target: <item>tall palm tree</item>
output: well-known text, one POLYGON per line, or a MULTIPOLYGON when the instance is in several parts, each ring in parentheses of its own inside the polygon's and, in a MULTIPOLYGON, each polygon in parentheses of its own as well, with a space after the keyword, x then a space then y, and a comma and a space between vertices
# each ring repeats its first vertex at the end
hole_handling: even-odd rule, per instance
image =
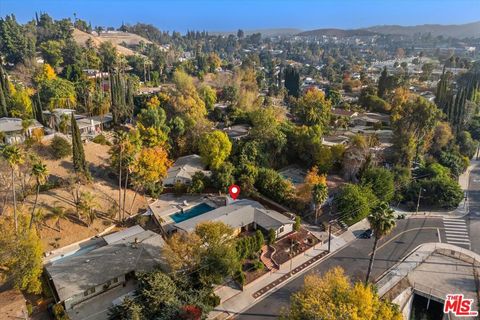
POLYGON ((11 169, 11 177, 12 189, 14 213, 14 218, 15 232, 18 228, 17 213, 17 206, 15 186, 15 171, 19 168, 17 167, 24 162, 25 158, 23 153, 19 147, 12 145, 14 146, 8 146, 4 148, 1 155, 5 158, 11 169))
POLYGON ((56 219, 55 225, 57 226, 59 233, 61 230, 60 220, 66 218, 67 213, 64 207, 58 205, 58 201, 56 201, 55 204, 50 210, 54 218, 55 219, 56 219))
POLYGON ((367 273, 365 284, 369 284, 368 283, 371 273, 376 252, 377 248, 378 242, 381 238, 387 235, 395 228, 396 222, 394 214, 394 210, 390 208, 388 204, 384 202, 375 207, 372 211, 368 217, 368 220, 374 236, 374 243, 372 252, 367 273))
POLYGON ((86 219, 88 225, 90 226, 96 218, 96 209, 97 205, 95 195, 90 192, 82 192, 81 195, 80 201, 79 208, 82 214, 86 219))
POLYGON ((328 190, 326 185, 322 183, 321 183, 314 185, 312 189, 312 199, 314 203, 315 207, 315 224, 317 224, 318 217, 318 213, 321 205, 323 203, 327 200, 328 196, 328 190))
POLYGON ((34 163, 32 167, 31 174, 35 177, 36 181, 36 195, 34 205, 32 209, 30 223, 29 228, 31 228, 33 224, 34 220, 34 213, 37 205, 40 188, 40 186, 46 183, 49 174, 46 166, 43 162, 39 161, 35 163, 34 163))

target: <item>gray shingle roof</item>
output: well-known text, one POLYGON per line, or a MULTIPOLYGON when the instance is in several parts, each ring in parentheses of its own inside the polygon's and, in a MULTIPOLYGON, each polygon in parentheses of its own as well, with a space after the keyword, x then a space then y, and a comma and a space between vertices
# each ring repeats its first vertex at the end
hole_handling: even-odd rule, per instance
POLYGON ((266 229, 274 228, 275 229, 285 224, 292 223, 292 221, 282 214, 272 210, 267 210, 259 203, 255 201, 244 199, 236 201, 229 205, 221 207, 181 222, 174 225, 177 228, 189 232, 194 230, 197 224, 207 221, 220 221, 234 228, 239 228, 255 222, 262 227, 266 229))
POLYGON ((126 274, 132 271, 141 272, 146 272, 151 270, 157 266, 164 264, 162 253, 162 249, 165 243, 160 235, 148 230, 118 240, 118 241, 91 251, 82 255, 72 256, 53 262, 45 267, 53 282, 59 297, 62 301, 96 286, 103 284, 112 279, 126 274))

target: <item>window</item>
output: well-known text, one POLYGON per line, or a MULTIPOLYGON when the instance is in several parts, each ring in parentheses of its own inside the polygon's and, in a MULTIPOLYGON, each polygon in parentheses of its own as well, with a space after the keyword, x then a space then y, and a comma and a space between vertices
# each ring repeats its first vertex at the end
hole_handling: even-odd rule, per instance
POLYGON ((279 228, 279 233, 282 233, 284 231, 284 227, 283 226, 279 228))
POLYGON ((112 283, 117 283, 118 282, 118 278, 117 277, 112 280, 114 282, 112 283))

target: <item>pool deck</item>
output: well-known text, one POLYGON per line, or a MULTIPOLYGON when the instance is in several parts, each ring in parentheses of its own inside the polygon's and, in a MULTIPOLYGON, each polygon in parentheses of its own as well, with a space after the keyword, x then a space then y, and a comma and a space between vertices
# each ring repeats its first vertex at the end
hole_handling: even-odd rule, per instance
POLYGON ((157 221, 161 223, 163 227, 172 225, 176 223, 170 216, 181 211, 182 208, 185 211, 190 209, 202 203, 205 203, 214 208, 218 208, 218 204, 214 201, 210 199, 210 195, 206 195, 202 194, 198 195, 185 195, 163 194, 156 201, 149 205, 149 210, 154 216, 157 221))

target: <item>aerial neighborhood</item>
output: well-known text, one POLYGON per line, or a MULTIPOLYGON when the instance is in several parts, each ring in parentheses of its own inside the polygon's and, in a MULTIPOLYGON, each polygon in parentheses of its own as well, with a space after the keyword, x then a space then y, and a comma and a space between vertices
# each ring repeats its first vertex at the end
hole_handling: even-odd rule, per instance
POLYGON ((276 29, 254 32, 242 29, 232 32, 202 31, 170 32, 136 18, 140 22, 105 25, 79 13, 60 16, 38 11, 26 21, 8 10, 1 10, 0 25, 0 319, 64 320, 251 319, 457 319, 456 300, 468 301, 467 319, 474 319, 479 303, 480 242, 479 238, 480 174, 478 158, 480 129, 480 23, 402 27, 393 25, 354 29, 276 29))

